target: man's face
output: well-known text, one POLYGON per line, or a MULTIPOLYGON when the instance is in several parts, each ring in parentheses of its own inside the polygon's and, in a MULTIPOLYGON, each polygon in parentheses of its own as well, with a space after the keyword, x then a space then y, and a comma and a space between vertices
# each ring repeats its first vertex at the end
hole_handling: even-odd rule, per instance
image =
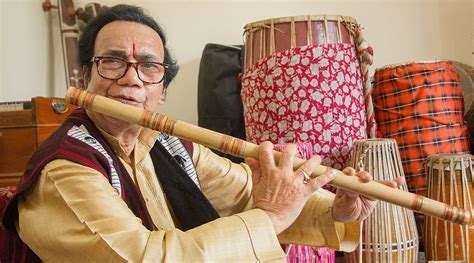
MULTIPOLYGON (((119 58, 129 62, 159 62, 163 63, 164 57, 164 49, 162 41, 157 32, 149 27, 139 23, 124 21, 115 21, 104 26, 97 35, 95 43, 94 56, 102 56, 119 58)), ((146 83, 140 80, 134 67, 130 66, 124 76, 117 80, 112 80, 103 78, 98 74, 96 63, 92 63, 92 68, 89 81, 86 80, 87 90, 93 93, 100 95, 140 108, 150 110, 154 110, 157 105, 162 104, 163 88, 163 82, 156 84, 152 84, 146 83)), ((93 113, 100 121, 116 122, 117 121, 107 117, 97 115, 93 113)))

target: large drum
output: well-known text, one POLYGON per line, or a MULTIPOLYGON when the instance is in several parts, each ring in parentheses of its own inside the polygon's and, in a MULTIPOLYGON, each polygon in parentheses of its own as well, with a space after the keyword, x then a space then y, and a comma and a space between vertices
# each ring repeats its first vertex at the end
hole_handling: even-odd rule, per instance
POLYGON ((284 17, 262 20, 245 25, 245 51, 246 49, 244 69, 247 69, 257 62, 271 55, 293 48, 311 45, 340 43, 351 44, 355 44, 348 27, 357 26, 356 20, 352 17, 333 15, 310 15, 308 16, 302 16, 284 17))
MULTIPOLYGON (((346 262, 416 262, 419 248, 418 235, 413 211, 384 202, 378 202, 374 212, 363 222, 362 241, 358 249, 351 253, 345 253, 346 262)), ((404 175, 396 142, 392 139, 369 139, 355 142, 353 150, 352 166, 360 170, 364 170, 372 174, 374 180, 393 180, 404 175)), ((402 189, 407 192, 407 185, 403 183, 402 189)))
MULTIPOLYGON (((361 69, 353 32, 358 29, 354 18, 339 16, 316 15, 310 16, 288 17, 269 19, 252 23, 245 26, 245 46, 246 52, 241 94, 244 108, 244 116, 247 140, 257 143, 268 140, 275 144, 296 143, 302 156, 308 158, 316 153, 321 156, 325 165, 340 169, 349 165, 353 140, 367 138, 367 127, 361 69)), ((287 262, 334 262, 334 251, 323 248, 314 248, 303 246, 286 246, 287 262)))
MULTIPOLYGON (((473 169, 472 156, 467 154, 437 154, 429 156, 426 167, 428 178, 428 188, 427 197, 470 211, 472 215, 474 194, 473 189, 473 169)), ((427 260, 463 260, 463 262, 470 262, 474 260, 474 230, 467 225, 460 225, 440 220, 426 215, 425 222, 425 253, 427 260)))
POLYGON ((355 20, 350 17, 321 15, 270 19, 245 25, 246 47, 246 69, 243 74, 241 95, 243 103, 247 140, 257 143, 268 140, 276 144, 306 142, 311 144, 313 153, 323 157, 323 164, 339 169, 349 165, 350 151, 354 140, 367 138, 367 126, 364 95, 360 65, 354 42, 350 34, 352 28, 357 26, 355 20))
POLYGON ((459 85, 459 76, 451 62, 445 61, 427 61, 423 62, 413 62, 387 66, 376 70, 374 78, 373 100, 377 125, 379 130, 383 137, 393 138, 397 141, 408 185, 410 191, 418 194, 425 195, 426 187, 424 165, 425 160, 429 155, 437 153, 456 153, 469 152, 469 146, 467 136, 467 129, 463 122, 463 98, 462 91, 459 85))

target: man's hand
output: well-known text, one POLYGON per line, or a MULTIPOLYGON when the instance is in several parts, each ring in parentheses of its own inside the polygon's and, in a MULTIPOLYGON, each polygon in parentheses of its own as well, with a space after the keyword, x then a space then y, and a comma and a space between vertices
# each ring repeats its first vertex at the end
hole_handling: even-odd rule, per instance
POLYGON ((278 167, 275 163, 273 153, 273 144, 269 142, 263 142, 259 147, 259 161, 252 158, 246 158, 245 162, 249 165, 252 171, 254 208, 258 208, 264 210, 269 216, 272 221, 276 233, 279 234, 293 223, 300 213, 311 194, 335 178, 336 170, 329 169, 325 174, 310 180, 305 179, 305 175, 310 175, 313 171, 321 162, 321 158, 316 156, 305 162, 297 171, 293 171, 293 164, 297 149, 295 144, 287 144, 284 149, 278 167))
MULTIPOLYGON (((372 212, 375 207, 377 201, 346 190, 338 189, 336 195, 333 206, 333 219, 340 222, 348 222, 361 221, 367 218, 372 212)), ((358 176, 361 182, 369 182, 372 180, 372 176, 368 173, 364 171, 356 173, 356 171, 351 167, 347 167, 342 171, 349 176, 358 176)), ((399 188, 405 181, 402 176, 391 181, 379 181, 382 183, 393 188, 399 188)))

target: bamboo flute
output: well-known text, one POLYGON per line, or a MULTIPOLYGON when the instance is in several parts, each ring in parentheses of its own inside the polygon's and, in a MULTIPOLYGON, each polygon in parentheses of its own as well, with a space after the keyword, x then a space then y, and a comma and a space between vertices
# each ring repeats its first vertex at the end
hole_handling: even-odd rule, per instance
MULTIPOLYGON (((168 134, 203 145, 210 148, 242 158, 251 157, 258 159, 258 145, 184 122, 172 119, 165 115, 138 108, 101 96, 71 86, 67 92, 66 101, 77 106, 119 119, 168 134)), ((376 200, 380 200, 425 214, 458 224, 471 224, 471 212, 460 208, 405 191, 387 186, 374 181, 362 184, 356 176, 347 176, 337 169, 337 176, 330 184, 340 188, 355 192, 376 200)), ((328 167, 319 165, 310 177, 316 177, 327 171, 328 167)), ((294 169, 296 169, 304 163, 303 159, 295 158, 294 169)), ((275 159, 277 163, 282 154, 274 150, 275 159)))

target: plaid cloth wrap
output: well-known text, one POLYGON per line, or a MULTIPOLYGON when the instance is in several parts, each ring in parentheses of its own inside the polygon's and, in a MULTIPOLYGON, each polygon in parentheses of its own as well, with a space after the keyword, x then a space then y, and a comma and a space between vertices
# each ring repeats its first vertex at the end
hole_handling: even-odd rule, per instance
POLYGON ((439 153, 454 153, 469 152, 469 146, 467 136, 467 129, 463 123, 463 102, 462 91, 459 85, 459 77, 451 63, 446 61, 408 63, 402 65, 377 69, 374 78, 373 101, 376 121, 378 125, 378 129, 382 136, 392 138, 397 141, 408 186, 410 192, 425 195, 426 187, 424 168, 424 163, 428 155, 439 153))

